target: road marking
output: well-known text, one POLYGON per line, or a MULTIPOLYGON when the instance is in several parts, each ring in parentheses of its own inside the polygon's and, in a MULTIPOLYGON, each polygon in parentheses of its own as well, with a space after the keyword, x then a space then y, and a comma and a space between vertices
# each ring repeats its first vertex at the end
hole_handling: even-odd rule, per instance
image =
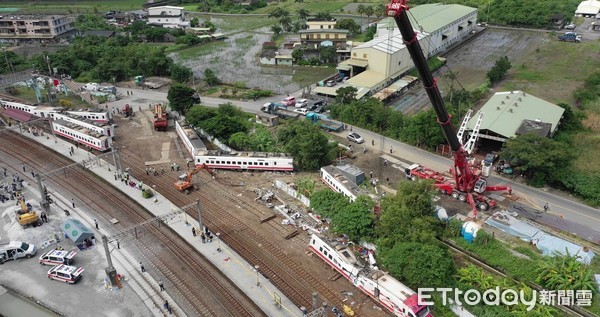
MULTIPOLYGON (((554 206, 556 206, 565 210, 581 216, 586 217, 595 221, 596 221, 600 222, 600 218, 597 218, 574 210, 563 206, 564 205, 558 204, 554 204, 554 206)), ((521 193, 521 196, 524 197, 527 201, 531 203, 527 198, 525 198, 526 194, 521 193)), ((554 214, 559 215, 558 213, 551 212, 547 212, 550 214, 554 214)), ((561 198, 562 197, 554 196, 557 198, 561 198)), ((577 204, 579 203, 575 202, 573 203, 577 203, 577 204)), ((588 226, 590 225, 586 225, 586 227, 588 226)), ((533 204, 536 206, 538 205, 533 204)))

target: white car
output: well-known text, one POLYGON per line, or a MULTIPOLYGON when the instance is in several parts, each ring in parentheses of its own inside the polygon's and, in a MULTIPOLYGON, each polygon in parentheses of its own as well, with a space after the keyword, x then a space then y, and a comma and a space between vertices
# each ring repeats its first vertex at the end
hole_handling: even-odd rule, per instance
POLYGON ((360 144, 364 142, 364 140, 359 134, 355 132, 352 132, 348 134, 347 139, 350 141, 354 142, 358 144, 360 144))
POLYGON ((304 116, 306 116, 308 114, 309 110, 305 108, 300 108, 298 109, 294 109, 293 111, 298 113, 304 116))
POLYGON ((82 276, 84 269, 73 266, 63 265, 57 265, 48 271, 47 274, 48 278, 60 281, 67 283, 72 284, 76 283, 82 276))
POLYGON ((298 108, 302 108, 307 106, 308 102, 308 100, 306 99, 298 99, 296 102, 295 107, 298 108))
POLYGON ((74 257, 78 253, 74 251, 70 251, 60 250, 55 249, 45 253, 41 256, 40 256, 38 261, 42 265, 58 265, 63 264, 70 265, 74 261, 74 257))

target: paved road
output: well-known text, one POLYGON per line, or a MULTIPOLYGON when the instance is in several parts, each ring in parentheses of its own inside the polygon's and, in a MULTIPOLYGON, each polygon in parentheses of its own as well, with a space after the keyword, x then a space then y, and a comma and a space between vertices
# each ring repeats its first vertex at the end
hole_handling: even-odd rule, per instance
MULTIPOLYGON (((519 202, 538 210, 543 210, 543 205, 548 202, 551 210, 542 217, 538 215, 532 218, 547 225, 579 236, 587 240, 600 244, 600 210, 590 207, 563 193, 530 187, 503 177, 491 176, 489 180, 490 185, 497 184, 508 184, 512 186, 514 194, 521 197, 519 202)), ((412 146, 382 136, 373 132, 358 128, 352 127, 354 131, 362 135, 366 141, 364 145, 370 150, 378 151, 398 158, 409 163, 418 163, 438 171, 448 171, 453 162, 448 158, 439 156, 412 146), (373 139, 374 146, 370 145, 373 139)), ((136 111, 138 106, 147 107, 149 103, 158 102, 166 102, 166 93, 149 90, 128 89, 133 92, 133 96, 125 96, 121 100, 108 104, 112 106, 117 106, 121 107, 126 103, 133 105, 136 111)), ((230 102, 247 112, 256 113, 260 111, 261 105, 270 100, 278 100, 284 96, 277 96, 266 99, 255 101, 229 101, 217 98, 202 97, 202 104, 215 107, 226 102, 230 102)), ((339 133, 343 138, 346 132, 339 133)), ((120 92, 125 93, 125 89, 119 89, 120 92)))

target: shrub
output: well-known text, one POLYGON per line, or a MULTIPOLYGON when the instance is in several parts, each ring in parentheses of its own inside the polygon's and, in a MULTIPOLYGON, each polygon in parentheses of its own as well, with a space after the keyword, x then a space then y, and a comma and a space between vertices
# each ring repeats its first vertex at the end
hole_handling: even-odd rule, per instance
POLYGON ((142 196, 147 199, 150 198, 152 198, 154 195, 152 190, 148 188, 142 190, 142 196))

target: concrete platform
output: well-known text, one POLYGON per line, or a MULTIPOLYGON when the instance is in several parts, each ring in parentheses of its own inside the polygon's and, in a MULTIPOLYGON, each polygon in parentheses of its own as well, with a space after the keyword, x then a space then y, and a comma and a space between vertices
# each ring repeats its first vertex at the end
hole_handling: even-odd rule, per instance
MULTIPOLYGON (((268 280, 262 276, 258 277, 260 284, 257 287, 257 274, 253 266, 248 263, 223 243, 215 240, 211 243, 202 243, 200 237, 193 237, 191 229, 193 225, 198 230, 198 222, 184 214, 179 214, 166 220, 167 225, 180 235, 182 239, 186 240, 223 272, 263 310, 268 316, 302 316, 301 311, 268 280), (281 306, 275 304, 274 298, 280 298, 281 306), (220 243, 221 252, 217 251, 220 243)), ((51 148, 64 156, 81 163, 85 163, 88 169, 111 184, 146 208, 152 214, 156 216, 163 216, 173 212, 174 205, 158 193, 151 199, 143 198, 140 191, 119 181, 115 181, 114 174, 116 169, 110 162, 112 158, 111 154, 98 158, 83 149, 75 148, 74 156, 69 156, 69 150, 72 144, 58 137, 46 136, 34 136, 29 133, 23 133, 24 136, 47 147, 51 148)), ((125 275, 131 277, 138 289, 136 290, 142 299, 147 299, 148 293, 143 289, 149 287, 157 289, 159 284, 149 276, 140 277, 139 268, 139 259, 133 260, 126 253, 122 255, 123 247, 119 250, 113 250, 119 263, 114 265, 118 271, 123 270, 131 273, 125 275)), ((76 201, 78 213, 91 229, 93 226, 93 218, 85 214, 85 206, 76 201)), ((110 219, 98 219, 100 226, 100 233, 108 236, 112 234, 110 219)), ((71 209, 70 199, 58 198, 57 206, 71 209)), ((182 312, 175 304, 175 300, 168 300, 181 316, 182 312)), ((150 301, 146 301, 146 305, 152 310, 154 308, 150 301)), ((18 127, 12 126, 13 131, 19 132, 18 127)), ((49 191, 54 192, 50 186, 49 191)))

